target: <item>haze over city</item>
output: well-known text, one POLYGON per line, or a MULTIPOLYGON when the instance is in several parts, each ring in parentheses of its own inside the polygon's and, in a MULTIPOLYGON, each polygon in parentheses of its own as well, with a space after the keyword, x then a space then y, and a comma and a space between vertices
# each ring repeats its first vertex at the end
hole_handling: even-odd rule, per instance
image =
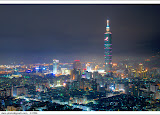
POLYGON ((113 33, 112 37, 113 47, 113 58, 115 60, 121 56, 140 57, 151 56, 158 52, 160 48, 159 43, 160 32, 159 28, 160 24, 159 20, 160 20, 159 12, 160 8, 159 5, 1 5, 0 8, 0 40, 1 38, 0 47, 0 52, 1 56, 0 59, 0 63, 5 64, 9 64, 14 62, 18 63, 22 62, 27 63, 49 63, 54 58, 58 58, 63 62, 71 62, 75 59, 80 59, 90 61, 93 57, 100 61, 104 59, 103 41, 107 17, 110 20, 111 30, 113 33))

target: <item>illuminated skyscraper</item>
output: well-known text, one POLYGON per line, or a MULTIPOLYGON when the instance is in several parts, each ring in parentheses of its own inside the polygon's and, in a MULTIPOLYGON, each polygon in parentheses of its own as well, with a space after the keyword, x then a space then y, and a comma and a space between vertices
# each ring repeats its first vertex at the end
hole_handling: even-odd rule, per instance
POLYGON ((86 69, 89 73, 91 70, 91 66, 88 62, 86 65, 86 69))
POLYGON ((53 59, 53 74, 57 74, 57 68, 59 61, 60 60, 53 59))
POLYGON ((106 32, 104 34, 105 38, 104 39, 104 46, 105 52, 104 56, 105 60, 105 70, 107 74, 110 74, 112 69, 112 35, 111 37, 112 33, 110 32, 109 21, 108 19, 107 21, 106 32))

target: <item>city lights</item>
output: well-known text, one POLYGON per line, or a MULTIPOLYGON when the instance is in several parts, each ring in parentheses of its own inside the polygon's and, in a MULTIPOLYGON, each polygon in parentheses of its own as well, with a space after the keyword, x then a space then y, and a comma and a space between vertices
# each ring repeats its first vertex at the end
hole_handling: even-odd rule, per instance
POLYGON ((106 111, 105 115, 109 111, 148 111, 160 111, 160 68, 159 31, 160 15, 159 17, 160 5, 132 5, 108 5, 104 4, 98 5, 75 5, 53 5, 30 5, 26 5, 5 5, 1 6, 0 19, 0 36, 1 40, 0 45, 1 49, 0 66, 0 111, 5 115, 9 111, 27 112, 30 114, 45 111, 47 112, 64 111, 66 115, 68 111, 106 111))

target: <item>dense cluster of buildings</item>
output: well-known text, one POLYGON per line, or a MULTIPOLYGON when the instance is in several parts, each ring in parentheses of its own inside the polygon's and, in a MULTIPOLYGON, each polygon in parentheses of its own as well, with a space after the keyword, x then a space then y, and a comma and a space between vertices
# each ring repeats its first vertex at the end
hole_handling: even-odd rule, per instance
POLYGON ((49 110, 52 108, 49 106, 63 106, 63 109, 51 109, 54 110, 83 110, 87 111, 106 110, 110 111, 111 110, 159 110, 160 88, 160 68, 153 68, 145 67, 145 60, 143 64, 138 62, 137 65, 133 65, 127 64, 128 62, 113 63, 112 68, 112 76, 108 75, 102 68, 105 68, 105 64, 91 62, 87 62, 83 64, 80 60, 76 60, 72 63, 63 64, 58 62, 51 64, 20 65, 18 68, 18 65, 6 66, 5 65, 1 66, 1 71, 7 70, 6 73, 1 74, 0 85, 1 86, 0 93, 0 98, 1 102, 0 104, 1 110, 6 110, 10 111, 14 110, 25 110, 23 111, 32 110, 49 110), (129 98, 134 98, 134 100, 128 102, 129 98), (42 103, 37 107, 35 103, 42 103), (47 106, 43 106, 43 103, 47 103, 47 106), (132 107, 130 108, 131 103, 134 103, 132 107), (119 98, 123 98, 124 103, 119 98), (140 101, 137 100, 143 100, 143 103, 140 101), (55 72, 53 75, 53 71, 55 72))

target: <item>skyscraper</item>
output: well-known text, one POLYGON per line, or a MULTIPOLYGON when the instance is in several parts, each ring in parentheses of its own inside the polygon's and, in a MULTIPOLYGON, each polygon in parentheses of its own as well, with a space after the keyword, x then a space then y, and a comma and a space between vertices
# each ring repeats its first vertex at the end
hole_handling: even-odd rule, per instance
POLYGON ((111 37, 112 33, 110 32, 109 21, 108 19, 107 21, 106 32, 104 34, 105 38, 104 39, 104 46, 105 52, 104 56, 105 60, 105 69, 106 73, 111 75, 112 65, 112 35, 111 37))
POLYGON ((91 70, 91 66, 88 62, 86 65, 86 69, 89 73, 91 70))
POLYGON ((53 74, 57 74, 57 68, 59 61, 60 60, 53 59, 53 74))

